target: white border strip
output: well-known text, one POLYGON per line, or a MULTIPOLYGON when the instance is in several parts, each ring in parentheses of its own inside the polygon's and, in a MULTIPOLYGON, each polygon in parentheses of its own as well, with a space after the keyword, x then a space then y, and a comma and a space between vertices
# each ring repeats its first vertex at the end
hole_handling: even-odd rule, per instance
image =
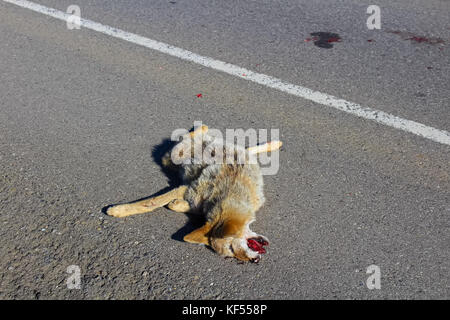
MULTIPOLYGON (((284 82, 277 78, 262 74, 231 64, 218 60, 196 54, 192 52, 141 36, 108 26, 86 19, 81 18, 81 26, 86 28, 167 54, 188 61, 250 81, 299 97, 366 119, 370 120, 417 135, 442 144, 450 145, 450 133, 446 131, 427 126, 417 122, 401 118, 385 112, 370 108, 323 93, 300 86, 284 82)), ((2 0, 9 3, 40 13, 47 15, 60 20, 66 21, 71 15, 61 11, 43 6, 29 1, 21 0, 2 0)))

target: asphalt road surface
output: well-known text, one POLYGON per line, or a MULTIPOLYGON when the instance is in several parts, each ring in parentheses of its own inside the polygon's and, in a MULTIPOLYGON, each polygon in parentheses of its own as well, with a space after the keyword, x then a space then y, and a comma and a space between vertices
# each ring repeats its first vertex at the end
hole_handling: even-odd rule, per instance
MULTIPOLYGON (((299 299, 449 299, 450 146, 347 113, 87 29, 69 30, 64 22, 0 0, 0 299, 299 299), (283 145, 278 174, 265 177, 266 204, 258 214, 252 229, 270 238, 268 251, 259 264, 242 264, 222 258, 204 246, 185 243, 180 239, 195 225, 187 215, 163 210, 119 220, 101 212, 108 205, 143 198, 169 186, 169 179, 158 166, 156 148, 178 128, 191 128, 196 120, 225 132, 226 128, 279 129, 283 145), (366 284, 369 265, 379 266, 381 289, 369 289, 366 284), (79 266, 81 290, 67 288, 68 266, 79 266)), ((69 5, 79 5, 82 17, 233 64, 441 130, 450 131, 450 1, 420 0, 376 1, 381 10, 381 30, 369 30, 366 26, 368 1, 197 1, 35 0, 40 4, 66 12, 69 5), (335 33, 341 39, 324 48, 312 37, 315 32, 335 33)))

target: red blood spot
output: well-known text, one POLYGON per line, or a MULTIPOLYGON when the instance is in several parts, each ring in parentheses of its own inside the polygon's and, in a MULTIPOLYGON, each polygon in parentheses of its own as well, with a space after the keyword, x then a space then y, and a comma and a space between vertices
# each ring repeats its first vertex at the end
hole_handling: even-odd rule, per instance
POLYGON ((368 39, 367 42, 374 42, 374 40, 372 39, 368 39))
POLYGON ((242 74, 243 77, 244 75, 244 77, 248 75, 244 74, 246 73, 242 74))
POLYGON ((429 38, 417 36, 413 36, 413 37, 406 39, 409 40, 414 41, 418 43, 438 44, 441 44, 445 42, 442 39, 438 38, 429 38))
POLYGON ((313 37, 311 38, 307 38, 303 41, 307 42, 312 41, 316 41, 320 39, 317 37, 313 37))
POLYGON ((406 39, 409 40, 413 40, 420 43, 424 42, 428 42, 430 40, 426 39, 428 38, 422 37, 413 36, 413 37, 406 39))
POLYGON ((263 246, 268 245, 268 244, 266 241, 262 240, 248 239, 247 242, 247 244, 250 249, 259 253, 262 254, 266 253, 266 251, 263 246))
POLYGON ((265 251, 265 250, 261 244, 255 240, 251 239, 248 239, 248 245, 250 249, 257 252, 261 254, 266 252, 265 251))
POLYGON ((444 44, 445 42, 443 39, 439 38, 434 38, 422 36, 417 35, 410 32, 392 31, 387 31, 387 32, 399 35, 405 40, 408 40, 413 41, 417 43, 424 43, 433 45, 440 44, 444 44))
POLYGON ((331 43, 332 42, 340 42, 341 40, 340 38, 334 37, 330 37, 332 38, 328 38, 327 41, 327 42, 331 43))
POLYGON ((202 98, 202 94, 201 93, 196 95, 198 98, 202 98))

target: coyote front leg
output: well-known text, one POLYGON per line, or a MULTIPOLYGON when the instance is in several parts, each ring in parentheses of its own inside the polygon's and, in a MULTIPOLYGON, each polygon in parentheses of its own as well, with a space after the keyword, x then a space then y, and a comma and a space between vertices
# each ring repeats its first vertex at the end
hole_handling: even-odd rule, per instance
POLYGON ((268 142, 262 145, 255 146, 247 148, 248 152, 251 154, 255 154, 267 152, 270 152, 281 148, 282 144, 282 142, 280 141, 270 141, 272 142, 268 142))
POLYGON ((117 205, 109 208, 107 211, 108 215, 121 218, 132 215, 150 212, 156 209, 164 206, 168 204, 173 200, 179 199, 183 199, 185 193, 187 189, 187 186, 181 186, 163 194, 158 196, 143 200, 131 203, 117 205))

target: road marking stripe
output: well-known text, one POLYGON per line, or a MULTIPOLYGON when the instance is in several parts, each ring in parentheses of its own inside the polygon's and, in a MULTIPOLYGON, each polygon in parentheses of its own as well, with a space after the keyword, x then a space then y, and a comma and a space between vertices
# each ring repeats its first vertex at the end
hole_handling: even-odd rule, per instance
MULTIPOLYGON (((88 29, 92 30, 117 38, 188 61, 244 79, 250 81, 299 97, 366 119, 370 120, 420 136, 442 144, 450 145, 450 133, 444 130, 437 129, 417 122, 401 118, 385 112, 367 107, 351 102, 320 92, 286 82, 274 77, 259 73, 228 63, 197 54, 162 42, 157 41, 89 20, 81 18, 81 26, 88 29)), ((61 20, 66 21, 71 15, 61 11, 24 0, 2 0, 5 2, 19 6, 61 20)))

